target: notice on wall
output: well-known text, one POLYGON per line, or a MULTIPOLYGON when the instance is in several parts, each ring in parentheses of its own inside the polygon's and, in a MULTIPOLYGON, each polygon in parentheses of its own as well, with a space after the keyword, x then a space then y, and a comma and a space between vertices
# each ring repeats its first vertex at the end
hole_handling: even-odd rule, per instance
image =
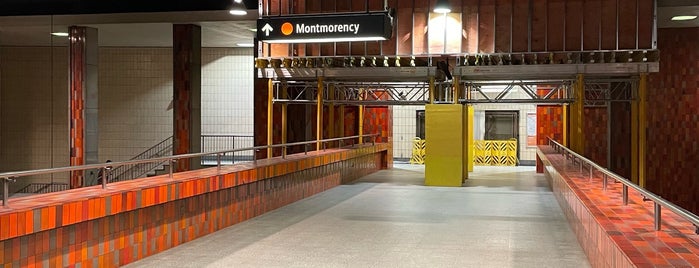
POLYGON ((537 139, 536 135, 537 133, 536 128, 537 130, 537 124, 536 113, 527 113, 526 125, 527 131, 527 146, 536 146, 537 144, 537 139))

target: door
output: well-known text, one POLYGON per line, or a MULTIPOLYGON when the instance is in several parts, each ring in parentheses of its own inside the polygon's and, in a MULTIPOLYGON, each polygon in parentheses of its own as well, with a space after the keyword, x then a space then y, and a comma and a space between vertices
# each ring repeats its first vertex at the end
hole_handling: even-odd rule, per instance
POLYGON ((508 140, 513 139, 517 140, 517 158, 520 159, 519 150, 519 111, 485 111, 485 127, 484 140, 508 140))

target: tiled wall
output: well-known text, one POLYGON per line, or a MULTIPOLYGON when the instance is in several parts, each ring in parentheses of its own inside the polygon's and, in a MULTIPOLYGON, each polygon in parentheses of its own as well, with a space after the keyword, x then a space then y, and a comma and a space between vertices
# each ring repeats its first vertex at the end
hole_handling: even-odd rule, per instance
POLYGON ((172 135, 172 98, 173 91, 172 50, 168 48, 102 48, 100 52, 99 79, 99 133, 100 137, 99 156, 101 163, 109 159, 113 161, 127 160, 172 135))
POLYGON ((600 165, 607 167, 607 135, 608 137, 607 128, 607 107, 586 107, 584 110, 584 117, 585 145, 584 156, 589 159, 600 165))
POLYGON ((202 104, 202 130, 202 134, 225 134, 252 135, 253 131, 253 64, 252 48, 202 48, 202 104))
MULTIPOLYGON (((51 51, 45 47, 0 47, 0 171, 20 170, 68 166, 68 89, 67 74, 68 52, 66 47, 54 48, 53 59, 53 90, 51 83, 51 51)), ((130 48, 104 47, 100 49, 99 98, 100 161, 129 159, 172 134, 172 50, 168 48, 130 48)), ((252 48, 202 48, 202 134, 225 134, 252 135, 253 114, 252 109, 252 48)), ((19 187, 23 183, 15 183, 13 189, 19 187)), ((55 177, 59 181, 68 179, 55 177)))
MULTIPOLYGON (((0 170, 5 171, 34 169, 64 166, 69 165, 68 134, 68 51, 66 47, 50 49, 42 47, 0 47, 0 170)), ((33 179, 22 181, 27 183, 33 179)))
POLYGON ((649 83, 647 111, 648 124, 647 137, 647 167, 646 184, 647 188, 669 200, 699 215, 699 133, 699 28, 658 29, 658 47, 661 51, 660 56, 660 73, 649 75, 649 83))
POLYGON ((111 184, 108 192, 96 187, 79 189, 72 191, 41 195, 48 200, 29 198, 13 200, 16 210, 0 210, 0 221, 3 227, 0 233, 0 266, 23 267, 36 265, 50 266, 112 267, 123 265, 154 254, 264 213, 376 171, 381 168, 381 159, 388 149, 386 143, 352 150, 334 150, 305 157, 301 155, 291 156, 285 160, 259 161, 255 167, 242 168, 217 174, 214 168, 181 173, 173 179, 165 176, 150 178, 148 182, 140 183, 136 181, 111 184), (57 205, 51 198, 65 200, 57 205), (19 209, 23 201, 28 208, 19 209), (83 199, 86 194, 90 195, 90 199, 83 199))
POLYGON ((411 158, 412 152, 412 141, 417 135, 416 123, 417 117, 416 110, 424 110, 425 106, 393 106, 393 139, 394 147, 393 151, 394 157, 399 160, 407 160, 411 158))
POLYGON ((548 145, 548 138, 550 137, 559 142, 559 143, 563 141, 563 106, 557 106, 541 105, 537 107, 537 144, 542 145, 548 145))

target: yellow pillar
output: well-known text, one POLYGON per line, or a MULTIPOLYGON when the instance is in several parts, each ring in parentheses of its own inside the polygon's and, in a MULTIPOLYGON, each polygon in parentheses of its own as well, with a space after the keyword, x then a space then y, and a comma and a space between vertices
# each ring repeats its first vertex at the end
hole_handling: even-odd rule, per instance
MULTIPOLYGON (((281 118, 282 122, 281 131, 281 143, 287 143, 287 109, 288 104, 286 103, 282 103, 282 113, 281 118)), ((282 90, 282 96, 283 100, 288 98, 287 93, 287 86, 288 85, 284 84, 282 90)), ((287 153, 287 149, 286 147, 282 147, 282 155, 286 155, 287 153)))
MULTIPOLYGON (((474 155, 475 151, 474 146, 474 115, 475 113, 473 105, 467 105, 467 134, 467 144, 468 146, 466 159, 467 163, 467 172, 474 172, 474 155)), ((467 179, 469 174, 465 174, 467 179)))
POLYGON ((345 137, 345 119, 345 105, 343 104, 339 106, 339 111, 340 115, 338 125, 339 123, 339 129, 338 134, 339 132, 339 137, 345 137))
POLYGON ((453 77, 453 98, 453 102, 456 104, 460 103, 458 102, 460 93, 460 82, 459 77, 453 77))
POLYGON ((648 74, 643 72, 640 76, 638 96, 638 111, 639 115, 638 126, 639 130, 638 135, 638 182, 640 186, 645 188, 645 183, 646 151, 646 136, 647 120, 646 109, 647 78, 648 74))
POLYGON ((575 84, 575 91, 574 93, 575 99, 574 103, 570 106, 570 148, 579 154, 583 155, 584 153, 584 82, 584 74, 577 74, 577 80, 575 84))
POLYGON ((335 126, 335 105, 333 101, 335 100, 335 89, 334 84, 330 84, 328 88, 329 92, 329 97, 328 95, 329 100, 333 100, 329 103, 329 129, 328 138, 334 138, 336 137, 335 126))
POLYGON ((430 76, 429 79, 429 104, 433 104, 434 103, 435 85, 435 80, 434 76, 430 76))
POLYGON ((323 138, 322 133, 323 135, 323 92, 324 88, 323 81, 323 76, 319 77, 318 76, 317 97, 317 123, 316 136, 317 140, 316 145, 316 150, 322 150, 321 141, 323 138))
MULTIPOLYGON (((272 79, 268 79, 268 91, 267 114, 267 145, 270 146, 273 144, 273 87, 274 87, 272 79)), ((273 158, 273 151, 271 147, 267 147, 267 158, 273 158)))
POLYGON ((562 145, 567 147, 570 148, 570 146, 568 140, 569 132, 568 113, 570 105, 564 104, 562 107, 562 130, 563 128, 562 135, 562 145))
MULTIPOLYGON (((358 110, 359 115, 358 116, 358 126, 359 144, 363 144, 363 139, 362 135, 365 133, 363 133, 364 113, 364 105, 359 105, 358 110)), ((359 95, 359 99, 360 101, 364 100, 364 90, 360 89, 359 95)))
POLYGON ((461 186, 464 179, 467 179, 467 167, 465 158, 467 158, 467 139, 464 131, 467 112, 463 105, 427 104, 425 107, 426 154, 425 163, 425 185, 430 186, 461 186))

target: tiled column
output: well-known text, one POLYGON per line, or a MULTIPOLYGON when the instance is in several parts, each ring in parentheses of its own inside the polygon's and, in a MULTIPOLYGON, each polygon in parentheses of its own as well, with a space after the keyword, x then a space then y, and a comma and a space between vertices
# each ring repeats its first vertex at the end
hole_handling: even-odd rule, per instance
MULTIPOLYGON (((70 114, 69 132, 70 136, 70 166, 98 163, 98 157, 97 151, 98 147, 98 91, 97 87, 98 65, 98 31, 94 28, 72 26, 69 30, 69 58, 70 114)), ((78 188, 85 185, 85 175, 83 171, 75 171, 70 173, 70 188, 78 188)))
MULTIPOLYGON (((173 154, 197 153, 201 151, 201 53, 201 29, 199 25, 185 24, 174 24, 173 29, 173 76, 174 86, 173 99, 174 106, 173 113, 173 154)), ((176 164, 175 171, 181 171, 195 169, 200 166, 200 158, 193 158, 188 161, 180 161, 176 164)))

